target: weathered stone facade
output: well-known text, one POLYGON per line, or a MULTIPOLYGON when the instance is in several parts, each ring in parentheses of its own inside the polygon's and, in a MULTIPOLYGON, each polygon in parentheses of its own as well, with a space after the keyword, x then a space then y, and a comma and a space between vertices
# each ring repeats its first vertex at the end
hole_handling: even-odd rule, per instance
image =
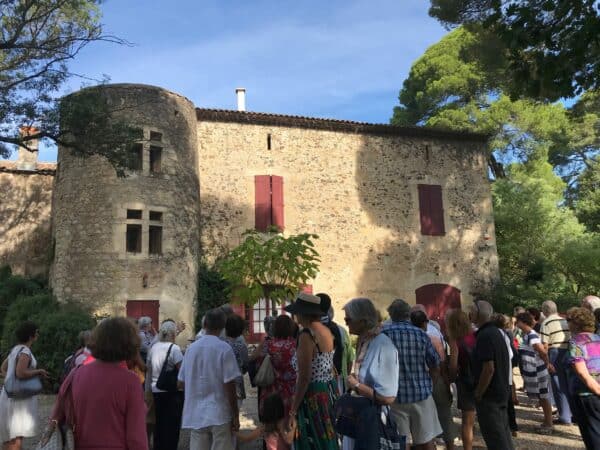
POLYGON ((254 226, 254 175, 278 175, 284 178, 285 218, 285 233, 313 232, 319 235, 316 245, 322 260, 319 274, 313 283, 313 290, 329 292, 338 311, 349 298, 360 296, 372 298, 383 311, 393 298, 401 297, 414 303, 416 289, 427 284, 447 284, 461 290, 463 304, 470 302, 474 294, 482 292, 496 279, 498 272, 491 199, 483 140, 466 136, 418 133, 411 129, 391 134, 389 130, 366 127, 358 132, 347 129, 344 122, 326 121, 312 125, 321 127, 329 123, 330 130, 311 129, 311 122, 300 122, 297 126, 281 124, 277 117, 265 115, 256 115, 258 124, 253 124, 252 113, 198 111, 198 138, 202 215, 202 239, 204 252, 221 251, 214 241, 231 248, 239 243, 243 231, 254 226), (417 184, 433 184, 442 186, 446 232, 444 236, 422 236, 420 230, 417 184), (219 170, 222 166, 237 170, 219 170))
POLYGON ((120 106, 122 117, 144 130, 143 159, 142 170, 130 172, 126 178, 119 178, 110 164, 100 156, 83 159, 72 156, 67 149, 59 149, 58 159, 59 163, 53 197, 53 235, 55 242, 54 260, 51 273, 51 284, 59 299, 72 299, 92 304, 100 314, 125 315, 127 301, 159 300, 161 318, 171 317, 190 323, 197 286, 199 225, 199 186, 196 171, 197 146, 195 109, 187 99, 159 88, 136 85, 114 85, 106 89, 110 103, 120 106), (158 254, 149 254, 149 240, 150 210, 163 214, 157 225, 162 226, 162 251, 158 254), (154 143, 162 148, 161 169, 159 173, 149 172, 150 131, 162 134, 160 142, 154 143), (126 252, 126 231, 128 223, 142 226, 140 253, 126 252), (141 211, 141 219, 127 220, 127 209, 141 211))
POLYGON ((15 273, 33 277, 47 277, 50 263, 52 258, 51 237, 51 204, 52 188, 56 164, 38 164, 32 163, 32 170, 21 170, 17 162, 1 161, 0 168, 0 266, 9 265, 15 273))
MULTIPOLYGON (((122 107, 121 117, 144 129, 143 168, 120 179, 108 163, 97 156, 81 160, 60 148, 52 203, 53 245, 52 285, 59 299, 71 298, 92 304, 99 313, 124 315, 127 301, 160 300, 160 318, 173 317, 191 323, 200 255, 211 261, 239 243, 243 232, 255 226, 255 175, 276 175, 284 178, 285 233, 311 232, 318 234, 317 247, 322 261, 318 277, 312 282, 313 290, 330 292, 337 310, 350 298, 363 295, 372 298, 382 310, 397 296, 415 302, 417 289, 429 285, 446 285, 459 289, 463 305, 491 285, 498 275, 491 197, 487 173, 484 136, 319 119, 195 108, 187 99, 159 88, 137 85, 109 85, 109 101, 122 107), (420 232, 418 184, 441 186, 445 235, 428 237, 420 232), (161 213, 162 254, 149 254, 150 211, 161 213), (161 133, 162 158, 160 174, 149 171, 150 132, 161 133), (141 252, 127 252, 126 230, 129 223, 142 226, 141 252), (127 210, 143 211, 141 218, 127 218, 127 210)), ((46 231, 50 206, 46 196, 42 221, 46 231)), ((14 200, 10 211, 22 208, 14 200)), ((24 233, 19 224, 11 233, 24 233)), ((41 190, 49 196, 50 184, 41 190)))

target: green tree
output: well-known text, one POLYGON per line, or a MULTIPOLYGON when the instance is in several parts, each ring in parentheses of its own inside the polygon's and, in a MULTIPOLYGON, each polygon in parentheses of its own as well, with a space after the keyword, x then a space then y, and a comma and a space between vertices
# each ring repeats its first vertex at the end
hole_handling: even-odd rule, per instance
POLYGON ((574 97, 585 90, 600 88, 600 41, 598 37, 600 26, 600 6, 597 0, 431 0, 430 15, 449 27, 464 25, 476 28, 480 33, 494 35, 503 45, 503 51, 498 54, 507 59, 510 78, 509 91, 513 97, 527 97, 554 101, 562 97, 574 97))
POLYGON ((574 206, 577 216, 582 223, 585 224, 588 230, 593 232, 600 233, 600 160, 597 158, 590 161, 589 165, 583 172, 577 181, 576 192, 576 197, 574 200, 574 206))
POLYGON ((400 106, 395 107, 391 123, 398 125, 419 125, 489 134, 491 138, 489 145, 489 167, 496 178, 504 176, 504 165, 516 159, 524 161, 541 150, 550 151, 554 142, 560 138, 561 144, 566 145, 563 137, 569 133, 570 125, 568 111, 561 104, 546 104, 526 99, 513 101, 503 92, 505 67, 498 61, 495 71, 489 72, 489 64, 482 64, 480 35, 464 28, 457 28, 431 47, 414 63, 399 95, 400 106))
POLYGON ((228 302, 230 298, 230 287, 229 283, 217 269, 216 267, 208 265, 205 261, 200 262, 198 281, 198 289, 196 303, 195 329, 199 331, 202 327, 201 321, 207 311, 222 305, 228 302))
POLYGON ((139 131, 132 127, 110 120, 111 108, 105 100, 101 90, 93 90, 69 97, 63 101, 59 98, 59 90, 71 75, 66 64, 72 59, 87 45, 93 42, 102 41, 124 44, 123 40, 103 33, 100 21, 99 0, 0 0, 0 157, 7 157, 16 145, 31 149, 32 141, 42 139, 55 142, 70 148, 77 154, 86 156, 92 153, 107 156, 116 167, 122 166, 119 148, 132 142, 139 137, 139 131), (31 131, 23 136, 18 132, 22 125, 31 131))
POLYGON ((261 233, 254 230, 249 230, 244 233, 245 239, 241 244, 226 255, 218 265, 218 269, 232 287, 232 298, 242 303, 252 305, 262 298, 270 299, 275 304, 292 297, 311 279, 318 274, 319 255, 315 249, 313 241, 318 235, 305 233, 286 237, 274 229, 266 233, 261 233))

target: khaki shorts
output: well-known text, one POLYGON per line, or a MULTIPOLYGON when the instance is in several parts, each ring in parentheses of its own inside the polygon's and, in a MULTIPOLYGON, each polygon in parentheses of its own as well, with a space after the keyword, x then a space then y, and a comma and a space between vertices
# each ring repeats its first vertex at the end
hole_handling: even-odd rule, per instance
POLYGON ((400 435, 406 436, 408 442, 408 437, 412 435, 412 441, 413 445, 419 445, 428 443, 443 432, 439 422, 435 403, 431 395, 427 399, 414 403, 403 403, 405 404, 393 403, 391 407, 392 416, 396 423, 400 435))
POLYGON ((231 428, 231 424, 229 422, 225 424, 212 426, 200 429, 191 429, 189 450, 204 450, 208 449, 215 450, 234 450, 234 437, 231 428))

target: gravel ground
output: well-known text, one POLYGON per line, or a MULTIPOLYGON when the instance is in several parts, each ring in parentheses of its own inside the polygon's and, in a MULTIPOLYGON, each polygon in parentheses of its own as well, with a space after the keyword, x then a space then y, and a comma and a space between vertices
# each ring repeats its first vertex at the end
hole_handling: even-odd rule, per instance
MULTIPOLYGON (((542 422, 542 410, 529 405, 530 403, 523 393, 519 393, 519 398, 521 405, 516 407, 517 413, 517 420, 520 430, 515 441, 516 450, 551 450, 584 449, 578 428, 574 426, 556 425, 554 434, 550 436, 535 434, 535 427, 542 422)), ((241 412, 240 423, 242 430, 249 430, 254 428, 257 423, 257 407, 256 390, 247 385, 248 398, 244 402, 241 412)), ((40 419, 47 418, 54 400, 54 396, 40 396, 40 419)), ((263 449, 259 441, 239 446, 239 450, 258 450, 263 449)), ((183 450, 188 448, 189 436, 188 432, 182 431, 179 448, 183 450)), ((25 440, 24 450, 34 449, 39 437, 25 440)), ((475 448, 482 449, 486 448, 476 428, 476 435, 475 448)), ((454 409, 455 417, 455 423, 460 424, 459 411, 454 409)), ((517 387, 521 385, 520 377, 515 376, 517 387)), ((457 448, 461 449, 460 441, 457 440, 457 448)), ((438 446, 442 450, 445 446, 438 446)))

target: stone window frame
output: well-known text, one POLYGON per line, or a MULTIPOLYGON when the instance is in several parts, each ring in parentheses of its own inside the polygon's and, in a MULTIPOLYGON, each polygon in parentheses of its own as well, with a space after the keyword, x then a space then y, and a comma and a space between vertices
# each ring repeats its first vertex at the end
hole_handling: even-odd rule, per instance
POLYGON ((167 173, 166 169, 166 165, 168 150, 170 147, 170 142, 166 137, 166 133, 160 127, 152 126, 142 126, 143 134, 142 139, 136 143, 141 144, 142 150, 141 169, 127 169, 129 176, 133 178, 137 176, 144 176, 156 178, 164 177, 167 173), (160 170, 156 172, 152 171, 150 154, 151 152, 151 147, 156 148, 160 148, 160 170), (151 140, 151 134, 160 134, 161 140, 151 140))
POLYGON ((165 242, 168 237, 165 225, 168 209, 161 206, 150 205, 139 202, 128 202, 116 206, 117 210, 116 213, 117 221, 114 227, 113 241, 114 249, 117 254, 119 259, 131 259, 136 260, 159 259, 164 257, 166 248, 165 242), (141 242, 141 252, 138 253, 128 252, 126 239, 127 227, 129 224, 141 225, 142 229, 141 242), (162 228, 161 237, 161 253, 149 253, 150 226, 159 226, 162 228), (127 210, 142 210, 142 219, 127 219, 127 210), (161 220, 150 220, 150 211, 162 213, 161 220))

